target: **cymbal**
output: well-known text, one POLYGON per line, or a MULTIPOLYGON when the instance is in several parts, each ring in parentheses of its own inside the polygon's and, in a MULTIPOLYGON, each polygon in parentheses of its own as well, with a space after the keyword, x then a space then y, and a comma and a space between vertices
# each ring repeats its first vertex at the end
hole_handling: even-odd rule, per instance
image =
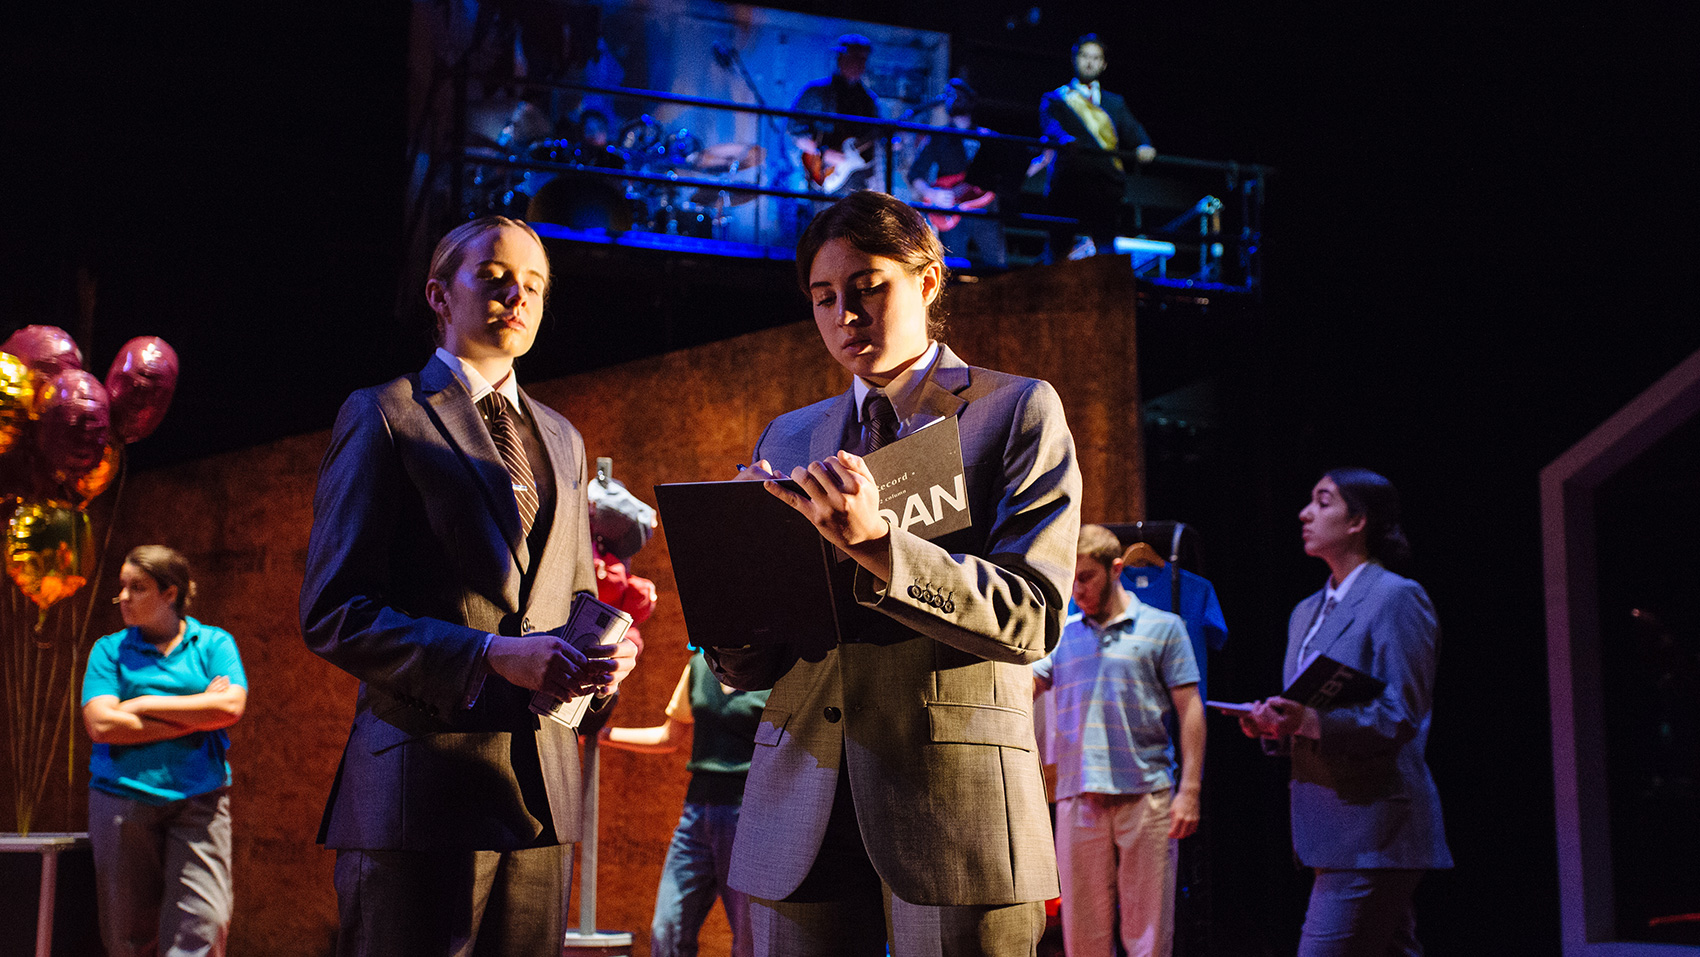
POLYGON ((759 194, 742 190, 727 188, 720 190, 703 187, 698 189, 690 196, 689 201, 696 205, 713 207, 721 204, 721 195, 725 194, 724 206, 741 206, 758 198, 759 194))
POLYGON ((736 169, 745 169, 761 165, 765 158, 765 150, 757 144, 721 143, 703 149, 694 162, 697 169, 708 172, 727 172, 736 169))

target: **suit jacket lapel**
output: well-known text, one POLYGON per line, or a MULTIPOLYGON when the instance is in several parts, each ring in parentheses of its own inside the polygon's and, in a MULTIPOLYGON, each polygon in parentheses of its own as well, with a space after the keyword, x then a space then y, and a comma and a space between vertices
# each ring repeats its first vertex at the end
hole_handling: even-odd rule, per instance
MULTIPOLYGON (((852 388, 838 398, 829 408, 826 414, 818 421, 809 438, 809 462, 815 462, 832 457, 844 447, 847 430, 856 417, 854 410, 854 392, 852 388)), ((775 463, 774 467, 787 471, 794 466, 801 465, 806 467, 809 463, 775 463)))
MULTIPOLYGON (((929 374, 917 387, 916 411, 912 414, 905 435, 946 417, 958 415, 968 403, 957 395, 969 386, 971 379, 970 368, 947 347, 941 343, 940 351, 929 374)), ((810 435, 810 461, 818 461, 831 457, 844 446, 852 425, 858 419, 852 386, 832 404, 810 435)), ((788 464, 773 463, 780 468, 788 464)))
POLYGON ((1324 592, 1319 591, 1301 602, 1300 612, 1291 619, 1289 635, 1283 669, 1283 687, 1290 684, 1296 678, 1300 651, 1307 633, 1322 605, 1324 592))
POLYGON ((527 566, 529 557, 512 488, 512 480, 466 388, 439 358, 433 357, 421 374, 421 383, 429 409, 440 425, 451 446, 456 450, 481 490, 485 504, 520 568, 527 566))
POLYGON ((1328 654, 1331 658, 1356 666, 1355 662, 1342 660, 1339 655, 1330 654, 1331 646, 1340 639, 1361 608, 1367 607, 1367 600, 1372 592, 1377 590, 1385 570, 1379 565, 1370 562, 1362 571, 1345 598, 1325 620, 1311 644, 1312 653, 1328 654))
POLYGON ((535 423, 552 470, 555 493, 555 506, 540 562, 547 563, 557 558, 562 550, 584 547, 576 539, 579 517, 575 513, 580 467, 569 440, 552 417, 539 414, 537 402, 521 389, 521 398, 527 413, 535 423))
POLYGON ((967 403, 958 395, 969 386, 971 379, 969 367, 946 346, 941 344, 939 354, 930 373, 918 386, 916 410, 911 419, 911 432, 939 420, 958 415, 967 403))

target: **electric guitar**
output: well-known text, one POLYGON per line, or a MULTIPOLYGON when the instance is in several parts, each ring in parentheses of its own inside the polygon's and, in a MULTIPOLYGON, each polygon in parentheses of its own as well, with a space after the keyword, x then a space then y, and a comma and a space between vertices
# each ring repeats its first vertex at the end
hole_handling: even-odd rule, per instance
POLYGON ((874 142, 861 143, 853 137, 845 140, 839 150, 828 149, 818 153, 804 153, 800 159, 810 180, 822 193, 835 193, 854 173, 871 165, 874 142))
MULTIPOLYGON (((961 210, 972 211, 984 209, 996 199, 996 194, 965 182, 966 172, 939 176, 934 182, 932 193, 928 199, 929 205, 954 207, 961 210), (942 202, 945 193, 949 193, 949 202, 942 202)), ((948 213, 930 212, 926 215, 939 233, 947 232, 960 224, 961 216, 948 213)))

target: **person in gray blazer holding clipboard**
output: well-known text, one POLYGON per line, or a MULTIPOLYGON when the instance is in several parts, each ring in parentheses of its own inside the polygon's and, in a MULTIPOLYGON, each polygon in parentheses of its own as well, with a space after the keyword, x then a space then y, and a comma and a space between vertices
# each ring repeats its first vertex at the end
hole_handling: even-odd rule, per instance
POLYGON ((1057 872, 1031 713, 1031 665, 1058 643, 1069 590, 1079 525, 1080 474, 1059 398, 1048 383, 969 366, 936 340, 927 320, 944 284, 943 250, 918 212, 884 194, 859 191, 817 215, 798 244, 798 273, 825 345, 855 377, 850 391, 776 418, 761 434, 747 478, 794 478, 801 494, 770 481, 767 488, 811 520, 824 538, 852 558, 840 567, 855 599, 839 612, 840 640, 826 648, 791 642, 708 649, 707 656, 726 684, 747 690, 773 689, 760 723, 732 859, 730 884, 752 896, 752 928, 758 956, 844 955, 914 955, 1031 955, 1043 928, 1043 901, 1058 894, 1057 872), (878 514, 878 490, 860 455, 948 416, 958 418, 972 525, 931 540, 890 526, 878 514))
POLYGON ((1319 710, 1277 696, 1257 703, 1241 723, 1246 735, 1289 741, 1292 762, 1291 817, 1295 855, 1316 873, 1298 952, 1301 957, 1374 957, 1422 954, 1415 932, 1412 895, 1424 871, 1452 867, 1437 790, 1425 761, 1439 636, 1436 614, 1424 588, 1390 569, 1409 561, 1409 547, 1399 523, 1398 492, 1386 478, 1364 469, 1342 467, 1318 480, 1300 516, 1305 553, 1325 560, 1331 573, 1325 588, 1299 603, 1291 616, 1283 678, 1289 684, 1317 655, 1324 655, 1387 682, 1382 694, 1367 703, 1319 710))

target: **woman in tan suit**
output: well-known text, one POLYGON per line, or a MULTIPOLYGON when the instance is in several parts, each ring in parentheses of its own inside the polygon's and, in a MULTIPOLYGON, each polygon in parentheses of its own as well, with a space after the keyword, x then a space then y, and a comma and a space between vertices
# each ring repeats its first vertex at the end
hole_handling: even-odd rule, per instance
POLYGON ((825 539, 846 553, 841 582, 855 603, 840 615, 841 641, 824 649, 789 642, 709 650, 711 661, 728 685, 772 691, 761 723, 733 856, 731 884, 751 895, 757 955, 878 955, 941 954, 1030 954, 1043 928, 1042 901, 1058 894, 1054 854, 1031 718, 1031 664, 1053 648, 1060 633, 1078 534, 1080 478, 1059 398, 1048 383, 968 366, 940 342, 928 318, 945 284, 942 248, 917 212, 884 194, 861 191, 817 215, 798 244, 798 272, 826 348, 855 377, 850 391, 774 419, 756 444, 752 479, 793 478, 804 494, 767 486, 812 521, 825 539), (859 454, 950 416, 958 419, 972 525, 931 541, 888 525, 877 513, 878 492, 859 454))

